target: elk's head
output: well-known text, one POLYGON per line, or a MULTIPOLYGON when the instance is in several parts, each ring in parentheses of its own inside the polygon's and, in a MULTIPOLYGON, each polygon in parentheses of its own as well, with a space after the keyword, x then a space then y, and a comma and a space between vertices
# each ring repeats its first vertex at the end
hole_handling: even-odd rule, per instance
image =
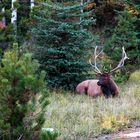
POLYGON ((116 85, 112 81, 110 77, 113 72, 119 69, 124 66, 124 62, 127 58, 128 60, 128 58, 125 51, 124 47, 122 47, 122 56, 121 60, 120 60, 118 65, 116 65, 118 66, 108 72, 101 72, 97 66, 97 61, 96 61, 98 56, 102 53, 103 50, 102 50, 97 54, 96 55, 97 49, 98 48, 96 45, 94 52, 94 65, 91 61, 91 59, 89 59, 89 62, 92 67, 94 71, 98 76, 99 81, 97 83, 99 87, 100 85, 102 90, 104 94, 105 95, 110 96, 111 94, 113 95, 115 91, 116 87, 115 87, 116 85))
POLYGON ((97 76, 99 77, 99 81, 97 82, 98 86, 102 86, 107 85, 109 84, 110 76, 110 74, 108 73, 104 73, 100 74, 100 72, 97 76))

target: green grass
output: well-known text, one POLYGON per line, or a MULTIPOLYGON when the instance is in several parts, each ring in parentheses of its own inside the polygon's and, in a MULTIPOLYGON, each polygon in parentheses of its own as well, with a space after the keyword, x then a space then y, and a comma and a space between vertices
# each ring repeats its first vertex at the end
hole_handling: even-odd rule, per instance
POLYGON ((102 133, 109 133, 118 131, 120 129, 125 128, 129 125, 132 120, 140 119, 140 88, 138 83, 134 83, 128 82, 127 84, 122 86, 121 89, 120 97, 112 99, 113 98, 106 99, 103 97, 99 97, 95 99, 92 98, 92 97, 76 95, 72 93, 57 93, 53 92, 50 97, 51 103, 48 107, 48 109, 46 113, 46 122, 44 126, 45 127, 51 127, 56 129, 60 131, 61 133, 61 137, 67 139, 71 139, 70 140, 83 138, 94 137, 102 133))
POLYGON ((136 83, 140 83, 140 70, 137 70, 131 74, 129 80, 130 81, 136 83))

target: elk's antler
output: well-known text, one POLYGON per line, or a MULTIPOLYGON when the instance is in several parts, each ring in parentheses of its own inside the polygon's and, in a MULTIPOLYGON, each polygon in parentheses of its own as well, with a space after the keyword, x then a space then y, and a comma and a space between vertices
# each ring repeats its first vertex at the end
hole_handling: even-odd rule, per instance
POLYGON ((97 73, 101 73, 102 72, 98 69, 96 60, 98 56, 102 53, 103 50, 102 50, 97 54, 99 55, 96 55, 96 51, 98 47, 99 46, 96 46, 94 52, 94 64, 92 64, 91 59, 89 59, 89 63, 92 67, 95 72, 97 73))
POLYGON ((122 58, 116 68, 113 69, 109 72, 111 73, 124 66, 124 62, 126 59, 130 59, 127 57, 127 55, 125 51, 124 47, 122 47, 122 58))

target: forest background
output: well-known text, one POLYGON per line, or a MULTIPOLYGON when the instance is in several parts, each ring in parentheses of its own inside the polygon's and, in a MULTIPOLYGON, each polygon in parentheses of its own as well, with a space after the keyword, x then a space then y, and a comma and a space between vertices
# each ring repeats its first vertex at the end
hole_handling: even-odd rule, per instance
POLYGON ((38 0, 34 1, 34 7, 31 9, 29 0, 15 1, 13 9, 11 6, 13 1, 5 0, 0 2, 0 18, 4 21, 4 25, 0 23, 0 29, 1 65, 0 69, 1 77, 1 88, 0 95, 1 105, 0 110, 3 112, 0 116, 0 135, 3 139, 24 138, 32 138, 57 137, 60 133, 57 131, 53 134, 41 132, 42 127, 52 127, 60 131, 63 138, 73 139, 77 137, 94 137, 100 134, 105 133, 115 132, 126 127, 130 126, 131 122, 140 118, 139 106, 138 104, 140 97, 139 93, 140 91, 139 87, 140 75, 139 69, 140 65, 140 24, 139 20, 140 16, 140 8, 138 0, 90 0, 86 1, 82 0, 38 0), (99 59, 98 66, 104 71, 108 71, 117 65, 121 57, 121 50, 123 45, 129 58, 125 63, 125 67, 115 72, 112 76, 116 82, 122 89, 120 99, 107 99, 101 98, 94 100, 88 97, 75 95, 75 88, 78 83, 84 80, 96 78, 87 60, 92 57, 94 49, 96 45, 105 51, 99 59), (11 23, 11 14, 14 9, 18 10, 16 23, 11 23), (51 103, 48 105, 48 99, 51 103), (50 92, 50 97, 47 96, 50 92), (45 110, 47 106, 47 111, 45 110), (15 116, 20 116, 19 118, 15 116))

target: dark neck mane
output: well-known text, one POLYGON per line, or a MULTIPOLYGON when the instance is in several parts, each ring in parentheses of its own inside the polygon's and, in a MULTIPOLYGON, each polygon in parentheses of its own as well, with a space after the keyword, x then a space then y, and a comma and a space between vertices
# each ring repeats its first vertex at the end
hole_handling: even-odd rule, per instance
POLYGON ((106 98, 111 97, 109 96, 113 96, 114 98, 115 94, 115 93, 117 89, 116 85, 114 81, 110 79, 109 83, 106 85, 102 85, 101 88, 103 93, 106 98))

